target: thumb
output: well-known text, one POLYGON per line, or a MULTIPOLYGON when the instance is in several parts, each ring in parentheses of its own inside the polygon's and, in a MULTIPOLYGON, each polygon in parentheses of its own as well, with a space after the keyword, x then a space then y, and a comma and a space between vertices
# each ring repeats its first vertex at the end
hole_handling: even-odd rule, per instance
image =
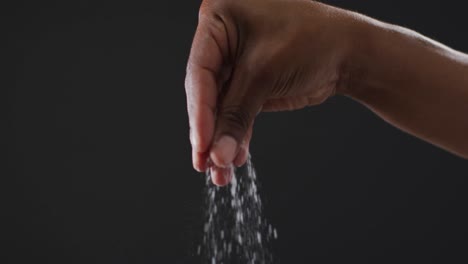
POLYGON ((238 66, 234 71, 230 82, 227 86, 227 90, 225 91, 225 95, 221 100, 219 108, 218 106, 216 125, 213 142, 210 153, 210 157, 214 165, 222 168, 231 167, 238 154, 241 146, 247 142, 244 142, 249 129, 253 125, 254 119, 261 109, 266 97, 265 93, 266 89, 258 85, 259 83, 251 76, 253 72, 246 71, 247 67, 238 66))

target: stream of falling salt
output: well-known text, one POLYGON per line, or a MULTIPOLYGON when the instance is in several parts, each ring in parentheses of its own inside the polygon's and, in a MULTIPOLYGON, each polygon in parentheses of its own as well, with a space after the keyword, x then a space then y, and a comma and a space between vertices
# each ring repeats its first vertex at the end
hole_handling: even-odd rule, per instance
POLYGON ((197 254, 201 256, 204 262, 202 263, 217 264, 269 264, 273 263, 273 256, 270 250, 270 242, 277 237, 277 231, 262 217, 262 203, 258 192, 257 183, 257 177, 250 156, 247 163, 244 167, 237 169, 230 185, 227 187, 222 188, 214 186, 211 182, 211 176, 207 172, 205 193, 206 213, 203 241, 197 248, 197 254))

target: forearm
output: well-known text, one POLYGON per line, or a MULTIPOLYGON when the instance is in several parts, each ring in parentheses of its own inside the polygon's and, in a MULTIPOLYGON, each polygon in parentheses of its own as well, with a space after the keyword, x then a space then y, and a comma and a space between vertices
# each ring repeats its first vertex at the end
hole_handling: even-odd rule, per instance
POLYGON ((468 157, 468 56, 437 43, 409 30, 370 20, 356 24, 360 29, 355 37, 353 52, 344 68, 345 70, 343 85, 338 92, 346 95, 364 104, 390 123, 409 133, 464 157, 468 157))

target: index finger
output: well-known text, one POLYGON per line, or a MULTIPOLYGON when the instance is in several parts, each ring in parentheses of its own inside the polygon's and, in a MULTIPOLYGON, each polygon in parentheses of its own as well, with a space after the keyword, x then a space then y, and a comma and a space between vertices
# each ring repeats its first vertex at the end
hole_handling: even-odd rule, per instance
POLYGON ((205 171, 207 155, 213 136, 215 124, 215 114, 217 105, 218 91, 218 80, 223 62, 223 52, 226 42, 223 38, 222 29, 215 21, 207 18, 201 17, 193 42, 187 68, 186 85, 187 106, 190 125, 190 136, 193 152, 193 167, 199 171, 205 171))

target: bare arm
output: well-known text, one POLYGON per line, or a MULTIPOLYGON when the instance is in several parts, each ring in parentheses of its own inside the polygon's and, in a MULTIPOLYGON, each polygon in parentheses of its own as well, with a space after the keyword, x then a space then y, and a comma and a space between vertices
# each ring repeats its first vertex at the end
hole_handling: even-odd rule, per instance
POLYGON ((413 31, 396 26, 377 22, 371 19, 365 19, 359 27, 357 37, 363 38, 356 47, 349 64, 346 87, 342 87, 339 93, 345 94, 367 106, 388 122, 407 132, 461 156, 468 158, 468 56, 427 38, 413 31))
POLYGON ((359 14, 307 0, 204 0, 200 12, 199 24, 192 47, 187 69, 186 88, 193 154, 193 166, 199 171, 212 170, 213 182, 219 185, 227 185, 232 166, 241 166, 247 158, 254 120, 258 112, 294 110, 320 104, 335 94, 343 94, 363 103, 388 122, 405 131, 463 157, 468 157, 468 57, 410 30, 380 22, 359 14))

